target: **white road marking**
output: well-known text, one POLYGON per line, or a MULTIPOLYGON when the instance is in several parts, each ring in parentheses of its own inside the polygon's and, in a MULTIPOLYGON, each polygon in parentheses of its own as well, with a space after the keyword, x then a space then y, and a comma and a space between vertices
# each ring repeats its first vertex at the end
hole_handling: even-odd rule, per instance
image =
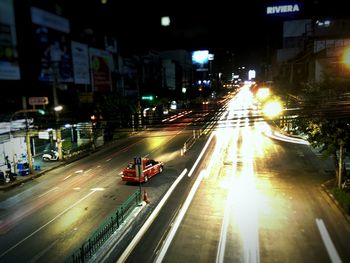
POLYGON ((188 172, 188 177, 190 177, 196 168, 198 164, 208 147, 210 143, 213 138, 213 134, 212 132, 209 138, 201 152, 196 161, 192 167, 189 173, 188 172))
POLYGON ((118 259, 117 263, 125 262, 125 261, 142 237, 154 220, 165 203, 175 188, 187 172, 187 168, 186 167, 183 171, 171 186, 157 206, 145 223, 135 237, 130 243, 128 247, 124 250, 123 254, 118 259))
POLYGON ((40 197, 44 196, 52 191, 54 191, 58 189, 58 187, 55 187, 51 189, 44 193, 38 196, 40 197))
POLYGON ((113 159, 111 158, 110 158, 105 161, 108 162, 113 159))
POLYGON ((342 262, 334 245, 332 241, 324 223, 322 219, 316 218, 316 223, 319 230, 324 244, 327 250, 329 256, 332 262, 333 263, 340 263, 342 262))
POLYGON ((67 176, 62 180, 64 181, 70 178, 73 174, 71 174, 67 176))
POLYGON ((205 170, 202 170, 199 175, 191 189, 191 190, 185 201, 183 206, 182 206, 180 211, 177 217, 176 218, 174 223, 166 239, 165 240, 163 245, 158 256, 155 261, 156 263, 160 263, 162 262, 167 251, 185 215, 187 211, 188 207, 189 207, 196 192, 206 172, 205 170))

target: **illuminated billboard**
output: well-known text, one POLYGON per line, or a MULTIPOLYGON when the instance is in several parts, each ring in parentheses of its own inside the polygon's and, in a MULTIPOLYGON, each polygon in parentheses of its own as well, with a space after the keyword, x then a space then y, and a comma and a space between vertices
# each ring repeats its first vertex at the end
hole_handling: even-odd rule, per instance
POLYGON ((279 2, 266 6, 266 13, 267 15, 278 16, 289 16, 299 14, 302 10, 302 4, 294 1, 281 1, 283 2, 279 2))
POLYGON ((196 69, 196 71, 208 71, 208 69, 209 55, 210 55, 208 50, 197 50, 199 51, 194 51, 192 54, 192 62, 194 65, 196 69))

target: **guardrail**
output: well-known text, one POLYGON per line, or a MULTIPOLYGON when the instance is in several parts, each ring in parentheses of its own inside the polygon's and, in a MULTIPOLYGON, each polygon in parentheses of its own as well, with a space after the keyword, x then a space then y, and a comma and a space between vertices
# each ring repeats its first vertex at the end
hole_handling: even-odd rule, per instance
POLYGON ((135 191, 124 203, 119 206, 117 210, 110 215, 90 237, 89 239, 82 244, 80 248, 75 251, 70 257, 65 260, 66 263, 84 263, 88 261, 108 239, 120 226, 128 215, 133 211, 133 209, 139 205, 141 200, 141 194, 140 190, 135 191))

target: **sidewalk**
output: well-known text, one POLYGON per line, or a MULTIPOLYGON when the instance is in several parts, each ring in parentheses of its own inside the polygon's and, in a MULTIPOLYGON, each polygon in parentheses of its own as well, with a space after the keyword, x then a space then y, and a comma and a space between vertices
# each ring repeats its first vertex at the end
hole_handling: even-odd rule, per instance
MULTIPOLYGON (((333 203, 339 210, 343 215, 348 222, 350 223, 350 211, 347 211, 346 204, 343 204, 338 201, 336 197, 332 193, 336 187, 336 183, 335 172, 334 170, 334 178, 325 182, 321 185, 321 190, 330 198, 333 203)), ((305 140, 307 139, 305 135, 297 135, 289 134, 285 131, 281 129, 281 131, 284 135, 295 138, 299 138, 305 140)), ((346 170, 350 170, 350 156, 345 154, 344 159, 344 163, 346 170)), ((319 151, 322 149, 318 149, 311 147, 313 146, 309 146, 311 150, 318 158, 322 157, 322 153, 319 151)), ((350 197, 350 193, 348 192, 344 192, 344 195, 348 195, 349 199, 350 197)))
POLYGON ((343 205, 339 203, 332 193, 333 188, 334 189, 336 182, 335 178, 334 178, 322 184, 321 187, 322 189, 326 194, 332 201, 337 208, 339 209, 347 221, 350 223, 350 215, 343 206, 343 205))

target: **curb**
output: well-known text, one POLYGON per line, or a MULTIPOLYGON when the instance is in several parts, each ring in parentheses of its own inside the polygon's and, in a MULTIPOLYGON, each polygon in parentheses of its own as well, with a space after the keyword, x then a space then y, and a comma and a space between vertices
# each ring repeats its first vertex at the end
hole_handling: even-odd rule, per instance
POLYGON ((350 215, 345 211, 343 207, 336 199, 331 192, 327 189, 326 184, 331 182, 334 180, 332 179, 320 185, 322 189, 331 200, 334 204, 339 210, 343 215, 345 219, 346 219, 349 224, 350 222, 350 215))
POLYGON ((134 210, 124 221, 120 226, 120 228, 116 230, 88 261, 87 260, 88 263, 97 262, 107 262, 109 257, 114 251, 115 249, 118 245, 120 240, 130 232, 132 226, 135 221, 134 220, 142 211, 147 205, 143 200, 140 205, 134 209, 134 210))

